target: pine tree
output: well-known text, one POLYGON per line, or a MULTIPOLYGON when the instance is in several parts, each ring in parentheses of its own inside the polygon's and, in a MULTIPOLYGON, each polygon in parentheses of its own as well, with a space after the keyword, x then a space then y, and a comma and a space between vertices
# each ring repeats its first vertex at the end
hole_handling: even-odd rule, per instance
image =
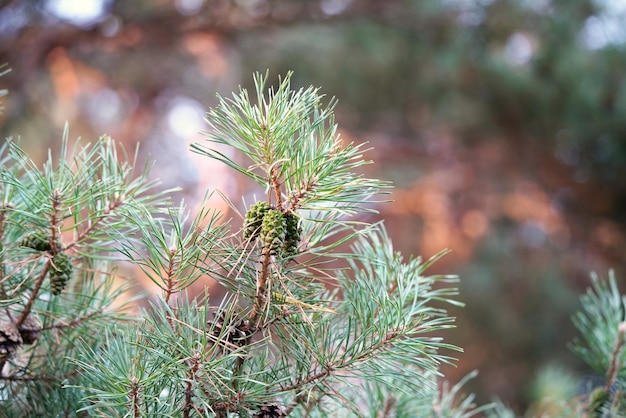
POLYGON ((317 88, 291 90, 290 74, 275 88, 266 89, 267 76, 256 75, 254 104, 244 88, 230 98, 219 98, 219 105, 208 113, 208 143, 192 145, 193 151, 222 162, 256 182, 263 199, 245 205, 241 230, 210 207, 192 215, 183 203, 178 208, 166 203, 169 193, 156 191, 146 168, 136 173, 133 159, 118 156, 118 147, 110 137, 70 149, 66 128, 60 157, 37 167, 12 140, 2 148, 0 231, 0 396, 6 416, 214 416, 218 417, 345 416, 451 416, 472 416, 490 407, 475 408, 472 397, 460 394, 461 385, 439 391, 440 365, 450 363, 455 347, 443 342, 438 332, 452 327, 454 320, 445 311, 445 304, 461 305, 455 299, 454 276, 426 275, 426 269, 444 253, 430 259, 404 258, 395 251, 382 223, 367 224, 357 214, 373 211, 391 185, 356 173, 365 163, 362 146, 342 143, 333 120, 334 99, 325 106, 317 88), (117 277, 111 261, 121 257, 134 263, 160 290, 160 297, 134 318, 122 302, 133 279, 117 277), (215 279, 228 290, 226 298, 215 300, 209 294, 189 295, 190 284, 208 277, 215 279), (228 145, 240 153, 241 163, 216 150, 213 144, 228 145))

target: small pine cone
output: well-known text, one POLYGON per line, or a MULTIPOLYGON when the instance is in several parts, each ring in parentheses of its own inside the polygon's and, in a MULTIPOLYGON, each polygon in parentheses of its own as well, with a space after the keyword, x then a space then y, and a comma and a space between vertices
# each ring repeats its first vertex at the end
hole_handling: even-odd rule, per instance
POLYGON ((298 247, 301 239, 302 229, 299 223, 300 217, 295 213, 291 212, 285 214, 286 227, 286 231, 283 251, 287 256, 296 255, 298 251, 298 247))
POLYGON ((260 407, 258 412, 253 415, 254 418, 274 418, 285 417, 286 415, 282 408, 276 404, 267 404, 260 407))
POLYGON ((42 231, 36 231, 31 233, 24 237, 20 243, 20 245, 26 247, 34 249, 38 251, 47 251, 51 250, 51 247, 48 235, 42 231))
POLYGON ((246 213, 243 230, 244 230, 244 240, 252 239, 256 238, 260 232, 263 219, 266 213, 270 210, 270 206, 265 202, 259 201, 250 207, 247 213, 246 213))
POLYGON ((221 341, 226 342, 225 346, 230 349, 237 347, 241 347, 247 344, 249 339, 254 332, 254 330, 248 319, 238 319, 235 317, 231 317, 228 325, 225 324, 225 316, 224 312, 221 312, 220 316, 214 319, 212 324, 208 324, 213 326, 213 330, 212 335, 217 338, 221 337, 221 341), (224 333, 223 329, 227 325, 227 329, 224 333))
POLYGON ((50 283, 52 294, 57 295, 61 293, 65 288, 71 275, 73 266, 70 257, 63 253, 57 253, 52 259, 50 277, 50 283))
POLYGON ((11 322, 7 323, 0 323, 0 359, 9 358, 14 354, 18 347, 22 345, 23 343, 22 339, 18 330, 15 325, 11 322))
POLYGON ((287 225, 284 214, 278 210, 269 210, 263 219, 260 234, 262 240, 265 248, 268 250, 270 255, 276 255, 280 253, 284 245, 287 225))

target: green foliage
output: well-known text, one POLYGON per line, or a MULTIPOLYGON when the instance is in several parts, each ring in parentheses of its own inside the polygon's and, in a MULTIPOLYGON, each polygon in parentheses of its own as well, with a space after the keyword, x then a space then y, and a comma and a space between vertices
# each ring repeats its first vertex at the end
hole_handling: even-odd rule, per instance
MULTIPOLYGON (((119 158, 117 145, 109 137, 70 150, 65 130, 60 158, 37 168, 18 145, 8 139, 1 151, 0 190, 0 394, 5 416, 214 416, 218 417, 341 416, 451 417, 514 416, 501 402, 476 407, 475 397, 461 392, 474 373, 452 386, 441 380, 441 366, 455 361, 449 354, 461 349, 445 342, 440 333, 455 326, 446 306, 459 306, 455 275, 427 275, 427 269, 447 252, 425 259, 403 256, 395 250, 382 222, 370 224, 350 218, 359 212, 370 212, 390 185, 352 173, 364 164, 359 145, 343 144, 332 121, 332 106, 324 108, 316 89, 291 91, 288 75, 275 90, 264 91, 267 77, 256 76, 257 103, 252 104, 245 89, 231 99, 223 99, 208 115, 212 130, 207 133, 210 143, 235 146, 249 162, 239 162, 211 148, 195 143, 193 150, 223 163, 258 182, 266 198, 247 207, 242 228, 232 228, 219 212, 204 207, 193 215, 183 204, 165 206, 167 192, 156 192, 146 170, 136 175, 134 159, 119 158), (121 256, 135 264, 163 293, 136 319, 125 311, 130 280, 118 278, 111 262, 121 256), (227 295, 216 304, 210 294, 190 295, 189 286, 210 276, 227 289, 227 295)), ((572 347, 597 372, 606 376, 606 382, 571 400, 541 404, 535 409, 544 416, 618 417, 626 412, 624 361, 626 297, 621 295, 612 273, 607 283, 594 276, 591 289, 581 298, 582 309, 573 319, 581 335, 572 347)))
POLYGON ((277 88, 265 93, 266 77, 257 76, 257 104, 251 104, 245 90, 209 111, 209 142, 231 145, 251 161, 247 166, 199 143, 192 149, 222 162, 257 181, 267 196, 247 209, 242 230, 232 230, 220 213, 204 208, 192 215, 184 205, 164 207, 165 193, 155 193, 145 171, 135 177, 131 160, 119 160, 115 143, 105 136, 94 144, 69 149, 66 130, 60 160, 49 159, 40 170, 15 143, 8 141, 2 153, 0 230, 1 254, 0 395, 7 416, 231 416, 250 417, 295 415, 318 416, 377 416, 382 407, 395 416, 412 416, 419 411, 431 416, 471 417, 490 407, 475 408, 473 398, 460 395, 461 384, 439 392, 440 366, 453 360, 444 352, 459 349, 442 341, 440 331, 453 327, 454 319, 446 313, 445 304, 456 304, 455 276, 428 276, 424 272, 439 256, 425 262, 416 257, 406 261, 394 250, 382 224, 368 224, 349 218, 359 211, 373 212, 372 204, 389 185, 352 172, 364 164, 359 146, 342 143, 332 122, 332 106, 323 107, 316 89, 291 91, 288 75, 277 88), (117 279, 110 263, 118 254, 135 264, 163 293, 134 321, 123 312, 127 281, 117 279), (189 285, 212 276, 229 291, 217 305, 207 293, 193 297, 188 291, 189 285))
MULTIPOLYGON (((626 305, 626 297, 621 295, 612 271, 607 281, 601 280, 596 276, 592 276, 592 287, 581 297, 582 309, 573 318, 574 323, 580 333, 580 338, 573 342, 573 350, 582 357, 596 373, 604 374, 609 368, 609 364, 615 344, 620 334, 620 325, 625 321, 626 305)), ((626 359, 626 354, 621 352, 618 360, 622 365, 626 359)))
POLYGON ((92 145, 77 146, 70 150, 65 130, 61 155, 57 161, 50 156, 42 168, 36 167, 15 142, 8 140, 1 149, 0 190, 0 240, 2 247, 0 254, 0 324, 1 328, 0 391, 5 416, 73 416, 83 396, 82 390, 62 388, 64 384, 76 383, 80 378, 74 364, 69 360, 77 355, 79 343, 95 347, 102 343, 102 332, 113 323, 128 319, 125 303, 131 301, 126 293, 128 285, 119 281, 110 263, 112 244, 124 237, 131 242, 138 227, 127 220, 129 214, 141 208, 149 213, 156 213, 162 203, 158 194, 149 194, 154 184, 147 179, 148 172, 135 176, 132 161, 119 159, 115 142, 105 136, 92 145))
POLYGON ((610 273, 607 281, 600 280, 596 275, 592 276, 592 287, 581 297, 582 309, 574 317, 574 322, 580 333, 580 339, 575 340, 572 347, 591 367, 595 372, 605 376, 605 384, 591 389, 582 407, 591 417, 623 416, 626 412, 626 374, 624 346, 626 342, 626 296, 620 294, 613 272, 610 273))
MULTIPOLYGON (((242 230, 231 233, 216 213, 205 223, 206 211, 196 216, 184 229, 181 216, 148 220, 140 231, 142 250, 133 243, 122 243, 121 250, 163 290, 163 298, 154 304, 139 323, 109 327, 105 344, 95 348, 84 344, 76 362, 83 380, 80 387, 88 402, 82 411, 112 416, 139 415, 195 416, 199 415, 276 416, 283 414, 326 416, 330 410, 339 416, 375 415, 383 392, 390 406, 402 397, 402 408, 409 412, 408 397, 427 408, 435 391, 439 366, 452 360, 439 351, 458 349, 441 341, 436 332, 452 327, 453 319, 435 302, 454 303, 453 276, 424 276, 425 269, 435 260, 410 259, 407 263, 394 251, 382 224, 367 225, 348 220, 347 214, 373 210, 364 205, 388 186, 383 182, 364 178, 351 172, 363 164, 358 146, 341 144, 332 121, 330 108, 322 108, 316 88, 291 92, 288 76, 277 89, 264 93, 265 78, 256 76, 258 104, 251 104, 244 89, 233 100, 221 99, 217 108, 209 111, 210 141, 235 147, 250 159, 250 165, 241 164, 213 149, 195 143, 192 149, 223 162, 260 183, 268 198, 247 208, 242 230), (217 307, 208 296, 189 300, 185 292, 175 300, 170 296, 187 288, 204 273, 214 278, 231 292, 217 307), (342 254, 335 249, 351 240, 352 250, 342 254), (185 273, 170 274, 172 264, 185 273), (343 268, 328 263, 343 261, 343 268), (176 248, 181 256, 173 262, 176 248)), ((445 399, 451 409, 470 411, 471 398, 453 407, 454 390, 445 399)))

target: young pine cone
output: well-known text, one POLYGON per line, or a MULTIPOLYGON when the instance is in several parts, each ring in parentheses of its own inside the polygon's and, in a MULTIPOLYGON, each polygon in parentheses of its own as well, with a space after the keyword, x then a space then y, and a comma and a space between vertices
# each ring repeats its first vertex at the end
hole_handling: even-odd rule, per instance
POLYGON ((38 251, 47 251, 51 250, 49 238, 46 232, 40 231, 37 231, 30 233, 21 240, 20 245, 26 247, 31 248, 38 251))
POLYGON ((260 233, 262 222, 265 215, 270 209, 270 205, 265 202, 259 201, 250 207, 247 213, 246 213, 243 230, 244 230, 244 240, 252 239, 256 238, 260 233))
POLYGON ((288 256, 296 255, 298 251, 298 247, 301 239, 302 229, 299 224, 300 217, 295 213, 291 212, 285 214, 286 227, 286 231, 283 250, 285 255, 288 256))
POLYGON ((61 293, 65 288, 72 273, 72 263, 70 257, 63 253, 58 253, 52 258, 50 276, 50 285, 52 294, 57 295, 61 293))
POLYGON ((281 211, 272 209, 267 212, 263 219, 261 226, 260 236, 263 242, 264 248, 266 248, 270 255, 278 255, 282 250, 284 245, 287 227, 285 216, 281 211))

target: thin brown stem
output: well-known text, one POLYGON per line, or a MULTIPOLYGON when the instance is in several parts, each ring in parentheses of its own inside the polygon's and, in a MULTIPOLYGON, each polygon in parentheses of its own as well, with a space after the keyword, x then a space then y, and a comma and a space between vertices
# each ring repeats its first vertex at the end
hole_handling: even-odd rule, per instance
POLYGON ((317 182, 317 179, 313 178, 306 183, 301 186, 297 192, 292 194, 290 199, 289 206, 288 210, 294 211, 301 207, 301 200, 313 189, 317 182))
POLYGON ((270 178, 272 189, 273 189, 276 203, 276 208, 280 209, 282 206, 282 198, 281 183, 279 178, 278 171, 276 164, 271 167, 271 180, 270 178))
POLYGON ((284 392, 297 389, 303 386, 316 381, 324 378, 328 376, 332 373, 333 369, 329 368, 326 368, 315 374, 310 376, 302 381, 296 382, 292 384, 281 387, 280 390, 284 392))
POLYGON ((393 415, 392 416, 393 409, 396 403, 396 399, 392 396, 385 401, 385 405, 384 410, 380 411, 378 416, 382 418, 392 417, 393 415))
POLYGON ((2 251, 4 244, 4 230, 5 214, 6 210, 13 206, 9 204, 3 204, 0 208, 0 300, 7 298, 6 291, 4 284, 4 280, 6 272, 5 261, 3 256, 2 251))
POLYGON ((102 308, 92 312, 88 314, 78 318, 76 318, 68 322, 63 321, 52 324, 41 328, 36 331, 42 331, 52 329, 57 329, 70 328, 99 314, 102 313, 102 308))
POLYGON ((140 390, 138 378, 134 376, 131 378, 130 391, 129 396, 131 400, 131 405, 133 417, 138 418, 141 416, 141 412, 140 408, 141 404, 141 400, 139 390, 140 390))
POLYGON ((22 324, 26 319, 30 313, 33 305, 39 293, 44 281, 50 267, 51 261, 49 258, 36 280, 35 284, 28 300, 23 310, 17 318, 15 326, 19 329, 22 324))
MULTIPOLYGON (((260 275, 257 281, 255 300, 250 317, 250 323, 253 324, 254 333, 258 332, 261 328, 260 323, 262 319, 262 315, 261 314, 265 309, 267 298, 267 283, 269 275, 269 268, 271 260, 271 256, 268 249, 264 248, 263 251, 263 258, 260 275)), ((240 373, 245 361, 245 356, 241 356, 237 358, 234 366, 232 384, 233 389, 237 390, 237 377, 240 373)), ((251 334, 249 338, 251 339, 253 334, 251 334)))
POLYGON ((315 402, 310 401, 306 403, 308 396, 306 393, 299 393, 294 399, 289 406, 285 408, 284 412, 285 416, 290 415, 297 406, 306 402, 305 406, 304 417, 307 417, 309 414, 309 409, 313 406, 315 402))
POLYGON ((61 381, 70 377, 78 374, 77 370, 67 373, 58 376, 38 375, 26 375, 18 376, 12 375, 6 376, 0 375, 0 380, 11 381, 20 381, 24 382, 35 381, 47 381, 54 382, 61 381))
POLYGON ((263 259, 261 267, 261 271, 257 281, 255 301, 251 315, 251 322, 255 324, 255 328, 259 328, 261 318, 260 314, 264 311, 267 299, 267 283, 269 276, 269 268, 271 260, 271 256, 268 248, 263 248, 263 259))
POLYGON ((167 269, 165 272, 166 277, 165 279, 166 285, 164 298, 165 302, 169 305, 169 301, 171 297, 175 292, 176 280, 174 277, 176 273, 177 268, 176 257, 176 249, 172 248, 169 252, 169 261, 167 269))
POLYGON ((195 353, 192 357, 189 362, 190 369, 188 371, 183 409, 183 418, 189 418, 191 411, 195 409, 193 402, 193 384, 196 379, 196 375, 198 371, 200 362, 200 353, 195 353))
POLYGON ((609 369, 607 373, 607 379, 605 389, 609 393, 615 381, 617 374, 620 368, 619 359, 621 352, 625 342, 626 326, 626 322, 619 323, 617 338, 611 355, 609 369))
POLYGON ((49 237, 50 247, 53 255, 57 253, 58 249, 56 244, 60 237, 58 237, 59 232, 58 227, 61 220, 58 215, 61 210, 61 194, 59 190, 55 189, 52 194, 52 212, 50 218, 50 225, 49 223, 50 235, 49 237))
MULTIPOLYGON (((30 313, 33 305, 38 296, 42 286, 43 282, 51 264, 51 259, 49 258, 45 264, 36 280, 35 284, 28 300, 23 310, 16 320, 16 327, 19 329, 30 313)), ((61 192, 56 188, 52 193, 52 211, 50 215, 50 228, 51 232, 50 241, 51 241, 52 255, 56 254, 57 248, 55 243, 57 242, 58 226, 61 221, 59 214, 61 211, 61 192)))
POLYGON ((383 349, 388 344, 392 342, 400 334, 394 331, 387 334, 383 340, 371 346, 367 349, 359 356, 352 360, 338 364, 325 366, 322 370, 314 374, 303 380, 281 387, 280 391, 285 392, 298 389, 303 386, 325 378, 331 375, 333 371, 342 369, 354 363, 359 362, 371 357, 376 352, 383 349))

